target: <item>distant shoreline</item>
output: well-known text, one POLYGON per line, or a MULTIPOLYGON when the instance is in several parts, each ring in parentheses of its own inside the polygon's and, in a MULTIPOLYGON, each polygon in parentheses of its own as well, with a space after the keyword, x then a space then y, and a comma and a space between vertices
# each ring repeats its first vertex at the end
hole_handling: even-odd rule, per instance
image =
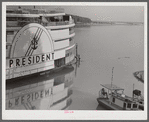
POLYGON ((125 25, 129 26, 140 25, 144 25, 144 23, 76 23, 75 26, 77 28, 81 27, 85 27, 98 26, 106 26, 119 25, 125 25))

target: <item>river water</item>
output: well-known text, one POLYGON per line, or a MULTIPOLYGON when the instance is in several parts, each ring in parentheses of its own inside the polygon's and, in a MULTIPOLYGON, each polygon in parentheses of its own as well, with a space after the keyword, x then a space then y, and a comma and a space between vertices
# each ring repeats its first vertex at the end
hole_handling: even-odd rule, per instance
POLYGON ((134 83, 134 88, 141 90, 142 94, 144 93, 144 84, 138 81, 133 75, 133 72, 143 70, 144 66, 144 37, 143 26, 137 25, 129 26, 125 25, 112 25, 108 26, 104 25, 105 26, 95 26, 79 28, 75 28, 75 40, 78 45, 78 52, 81 57, 80 65, 73 64, 73 67, 68 67, 54 73, 48 73, 48 72, 44 75, 36 77, 25 78, 21 80, 6 83, 6 109, 35 109, 39 110, 54 109, 85 110, 106 110, 102 106, 98 106, 97 97, 98 97, 98 93, 101 88, 100 84, 110 84, 112 76, 112 69, 114 66, 113 73, 113 79, 112 84, 114 84, 125 89, 124 93, 129 96, 133 95, 132 94, 133 86, 134 83), (67 95, 66 91, 70 97, 69 98, 69 103, 66 107, 66 100, 64 99, 57 103, 57 101, 67 95), (51 88, 54 91, 50 92, 51 88), (55 102, 52 101, 55 100, 55 102))
POLYGON ((75 40, 78 44, 78 53, 80 54, 81 58, 80 66, 77 69, 77 73, 74 79, 73 88, 72 103, 68 109, 75 110, 88 110, 105 109, 101 107, 103 106, 98 106, 97 97, 98 97, 98 93, 101 88, 100 84, 111 84, 112 70, 114 66, 113 75, 113 79, 112 84, 114 84, 125 89, 124 92, 125 94, 130 96, 132 95, 133 85, 134 83, 134 88, 141 90, 142 94, 144 93, 144 85, 136 79, 133 75, 134 71, 144 70, 144 27, 141 25, 135 25, 131 26, 125 25, 113 25, 109 26, 103 25, 105 26, 95 26, 80 28, 75 28, 75 34, 76 32, 75 40))

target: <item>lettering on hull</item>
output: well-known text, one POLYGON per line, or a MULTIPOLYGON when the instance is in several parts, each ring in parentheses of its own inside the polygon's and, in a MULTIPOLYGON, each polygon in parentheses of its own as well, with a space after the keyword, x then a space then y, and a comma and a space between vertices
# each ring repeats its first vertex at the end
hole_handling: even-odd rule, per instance
POLYGON ((52 60, 54 60, 54 53, 47 53, 49 54, 44 54, 40 55, 32 56, 20 58, 10 59, 8 60, 9 64, 9 65, 8 69, 9 68, 17 67, 15 68, 19 67, 31 65, 40 63, 45 62, 52 60))

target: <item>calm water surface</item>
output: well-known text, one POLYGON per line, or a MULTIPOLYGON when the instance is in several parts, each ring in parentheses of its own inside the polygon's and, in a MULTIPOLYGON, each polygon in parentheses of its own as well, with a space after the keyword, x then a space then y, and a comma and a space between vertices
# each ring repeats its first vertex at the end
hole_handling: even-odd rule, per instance
POLYGON ((77 69, 77 73, 74 79, 73 88, 72 103, 69 109, 74 110, 88 110, 105 109, 98 105, 96 98, 98 97, 98 93, 101 88, 100 84, 110 84, 112 75, 112 67, 114 67, 113 78, 113 84, 114 84, 125 89, 124 93, 130 96, 132 95, 133 83, 135 88, 141 90, 142 94, 144 93, 144 87, 142 83, 136 80, 133 75, 133 72, 145 69, 144 68, 144 34, 143 30, 144 30, 143 26, 138 26, 117 25, 113 26, 95 26, 83 28, 75 28, 75 32, 76 34, 75 39, 78 44, 78 51, 81 56, 81 64, 77 69))
POLYGON ((133 84, 135 84, 135 88, 141 90, 142 93, 144 93, 144 88, 142 83, 138 81, 132 74, 136 71, 143 70, 144 55, 143 30, 143 26, 129 26, 117 25, 115 26, 94 26, 85 28, 75 28, 75 32, 76 34, 75 39, 78 44, 78 52, 81 56, 81 61, 79 66, 74 65, 74 67, 68 67, 58 72, 52 74, 48 73, 44 75, 36 77, 26 78, 22 80, 17 82, 7 83, 6 86, 7 91, 6 94, 6 103, 7 109, 35 109, 39 110, 54 109, 85 110, 94 110, 98 109, 100 110, 104 110, 103 106, 98 106, 97 97, 98 97, 98 93, 101 88, 100 84, 111 84, 112 70, 114 66, 113 80, 113 84, 114 84, 125 89, 125 94, 131 96, 133 88, 133 84), (64 95, 65 91, 64 88, 66 89, 70 97, 69 105, 65 107, 65 100, 63 100, 58 103, 53 104, 52 100, 60 99, 64 95), (49 88, 55 89, 55 93, 53 98, 50 94, 49 88), (60 91, 64 94, 57 96, 58 91, 60 91), (31 102, 26 102, 28 98, 31 102), (45 97, 42 96, 45 94, 45 97))

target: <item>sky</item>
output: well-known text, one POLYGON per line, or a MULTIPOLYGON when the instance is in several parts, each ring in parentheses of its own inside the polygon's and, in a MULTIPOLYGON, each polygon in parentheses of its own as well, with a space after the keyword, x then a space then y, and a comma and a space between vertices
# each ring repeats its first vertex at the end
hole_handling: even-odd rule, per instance
POLYGON ((78 15, 85 17, 87 17, 91 19, 91 20, 98 21, 123 21, 127 22, 125 21, 138 22, 143 22, 144 20, 144 11, 143 7, 127 6, 103 6, 105 7, 101 6, 97 7, 98 6, 85 6, 81 7, 79 6, 71 7, 67 6, 65 7, 64 8, 66 13, 78 15))
POLYGON ((133 22, 144 22, 144 7, 142 6, 92 6, 86 5, 80 6, 74 5, 76 6, 52 6, 48 5, 50 6, 36 6, 36 8, 43 8, 50 9, 59 8, 63 8, 66 14, 71 14, 80 16, 89 18, 94 21, 116 21, 133 22))

